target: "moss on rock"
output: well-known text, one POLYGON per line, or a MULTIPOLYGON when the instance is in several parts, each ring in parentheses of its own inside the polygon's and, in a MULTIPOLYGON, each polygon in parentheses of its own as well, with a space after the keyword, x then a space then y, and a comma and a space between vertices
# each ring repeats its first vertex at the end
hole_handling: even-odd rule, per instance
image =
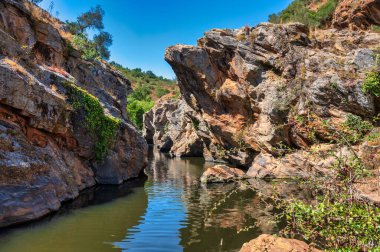
POLYGON ((69 103, 74 107, 74 113, 79 113, 84 112, 84 126, 88 129, 90 133, 96 136, 97 140, 94 147, 94 150, 96 158, 99 161, 103 160, 107 154, 109 147, 114 141, 118 131, 120 123, 120 119, 114 117, 109 115, 106 115, 102 106, 97 98, 89 93, 85 90, 79 87, 74 83, 66 82, 64 86, 67 90, 68 98, 69 103))

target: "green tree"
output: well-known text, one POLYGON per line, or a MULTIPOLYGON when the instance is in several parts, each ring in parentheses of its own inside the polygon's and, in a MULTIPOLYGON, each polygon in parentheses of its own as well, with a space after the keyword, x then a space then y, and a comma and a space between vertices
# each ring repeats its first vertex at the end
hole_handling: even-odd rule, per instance
POLYGON ((88 11, 82 14, 78 17, 76 21, 66 21, 66 26, 68 31, 75 35, 74 38, 73 43, 78 49, 82 51, 82 58, 88 60, 101 58, 107 60, 110 58, 110 53, 109 48, 113 42, 112 35, 107 32, 103 31, 104 28, 103 19, 105 12, 99 5, 94 8, 92 8, 88 11), (86 32, 90 29, 99 31, 99 33, 94 35, 93 39, 90 39, 86 32))
POLYGON ((98 52, 101 58, 105 59, 109 59, 110 55, 109 47, 112 45, 113 41, 112 36, 111 34, 107 32, 101 31, 100 33, 94 36, 93 41, 94 44, 96 49, 98 52))
POLYGON ((30 0, 32 3, 37 4, 41 3, 43 0, 30 0))
POLYGON ((78 17, 76 21, 72 22, 67 21, 67 26, 69 31, 74 34, 80 34, 84 33, 87 29, 95 29, 100 31, 104 29, 103 18, 105 13, 103 9, 99 5, 94 8, 93 7, 88 11, 82 14, 78 17))

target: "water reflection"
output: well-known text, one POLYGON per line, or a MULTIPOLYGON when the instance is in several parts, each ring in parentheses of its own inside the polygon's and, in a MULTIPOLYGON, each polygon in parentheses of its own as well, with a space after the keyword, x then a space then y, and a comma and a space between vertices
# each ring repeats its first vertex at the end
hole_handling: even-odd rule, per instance
POLYGON ((36 224, 10 230, 0 236, 0 251, 94 251, 142 251, 146 252, 155 251, 234 251, 239 250, 243 243, 263 233, 277 233, 277 228, 274 222, 274 211, 271 206, 262 202, 254 191, 243 185, 225 184, 205 186, 198 181, 205 168, 215 165, 199 158, 177 159, 169 159, 164 155, 152 150, 149 155, 150 164, 146 171, 148 177, 147 181, 133 182, 138 184, 118 187, 102 187, 96 188, 83 195, 77 200, 59 212, 61 213, 36 224))
POLYGON ((169 159, 163 154, 152 152, 150 158, 150 165, 146 172, 150 178, 145 187, 149 201, 147 210, 140 224, 129 229, 125 239, 121 242, 114 243, 114 245, 127 251, 234 251, 239 249, 243 243, 263 233, 272 233, 277 232, 274 220, 272 207, 259 199, 255 192, 243 185, 230 184, 208 185, 202 185, 198 179, 206 168, 215 165, 211 163, 206 163, 201 159, 194 158, 188 159, 169 159))

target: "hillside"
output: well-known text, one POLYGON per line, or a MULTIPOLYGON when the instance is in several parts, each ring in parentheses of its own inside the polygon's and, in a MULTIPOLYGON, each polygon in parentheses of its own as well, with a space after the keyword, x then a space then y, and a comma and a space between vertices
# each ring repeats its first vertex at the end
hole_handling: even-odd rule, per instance
POLYGON ((179 96, 179 89, 176 81, 165 78, 161 76, 157 76, 151 71, 147 71, 145 72, 138 68, 134 69, 126 68, 119 64, 111 61, 111 64, 114 68, 122 73, 124 77, 131 81, 133 92, 128 96, 128 100, 127 111, 129 116, 131 120, 137 128, 141 130, 143 126, 143 114, 149 111, 154 105, 157 100, 163 96, 171 94, 177 97, 179 96))

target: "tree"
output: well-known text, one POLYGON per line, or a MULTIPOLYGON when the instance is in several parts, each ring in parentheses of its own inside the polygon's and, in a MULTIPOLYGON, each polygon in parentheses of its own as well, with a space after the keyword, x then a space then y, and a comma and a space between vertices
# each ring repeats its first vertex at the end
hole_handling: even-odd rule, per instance
POLYGON ((37 4, 41 3, 43 0, 31 0, 32 3, 37 4))
POLYGON ((87 29, 96 29, 100 31, 104 29, 103 18, 105 13, 103 9, 99 5, 94 8, 93 7, 88 11, 82 14, 78 17, 76 21, 70 22, 71 21, 66 21, 68 30, 72 33, 75 34, 80 34, 84 33, 87 29))
POLYGON ((87 60, 93 59, 97 59, 102 58, 106 60, 110 59, 110 52, 109 48, 113 42, 112 35, 107 32, 103 31, 104 28, 103 19, 105 13, 103 9, 99 5, 94 8, 92 8, 88 11, 82 14, 78 17, 76 21, 66 21, 66 26, 68 31, 75 35, 74 38, 73 43, 77 48, 83 52, 82 57, 87 60), (93 40, 89 38, 86 32, 88 29, 97 30, 100 32, 98 34, 94 35, 93 40))
POLYGON ((108 48, 112 45, 113 39, 112 40, 112 35, 107 32, 102 31, 97 35, 95 35, 93 39, 93 43, 94 43, 96 48, 99 53, 99 54, 103 59, 107 59, 108 60, 110 56, 110 52, 108 48))
POLYGON ((100 7, 102 6, 97 5, 95 8, 91 8, 89 11, 84 13, 77 18, 77 23, 79 24, 80 32, 83 33, 86 29, 90 28, 91 29, 103 30, 104 28, 103 22, 104 10, 100 7))

